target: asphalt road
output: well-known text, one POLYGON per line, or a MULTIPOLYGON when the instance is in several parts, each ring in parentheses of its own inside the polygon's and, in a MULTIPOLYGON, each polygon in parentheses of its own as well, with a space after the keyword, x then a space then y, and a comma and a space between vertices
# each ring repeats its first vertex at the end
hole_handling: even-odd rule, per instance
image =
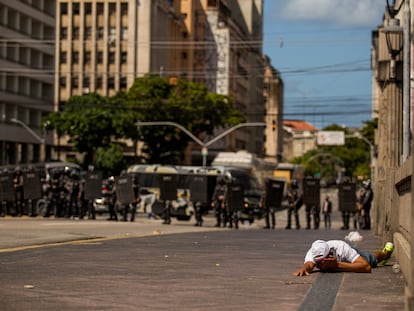
MULTIPOLYGON (((336 214, 332 230, 284 230, 286 213, 282 212, 277 215, 277 230, 263 230, 263 220, 250 225, 242 225, 239 230, 223 228, 215 229, 213 217, 207 217, 203 228, 194 227, 192 222, 178 222, 174 220, 171 225, 162 225, 160 220, 149 220, 142 216, 137 218, 136 222, 111 222, 103 220, 84 220, 12 218, 0 219, 1 310, 357 310, 404 310, 404 282, 401 275, 392 272, 391 265, 376 269, 370 274, 339 273, 331 274, 314 273, 307 277, 298 278, 291 275, 302 263, 305 252, 314 239, 343 239, 348 232, 339 229, 340 223, 336 214)), ((364 239, 358 246, 364 249, 371 250, 381 247, 382 242, 369 232, 362 232, 364 239)))

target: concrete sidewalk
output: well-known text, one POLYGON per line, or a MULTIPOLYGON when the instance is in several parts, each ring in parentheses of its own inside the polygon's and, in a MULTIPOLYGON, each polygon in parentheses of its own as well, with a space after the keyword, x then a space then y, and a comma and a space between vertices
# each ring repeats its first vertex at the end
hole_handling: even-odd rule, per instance
MULTIPOLYGON (((363 308, 365 310, 404 310, 404 281, 401 273, 395 273, 392 268, 396 258, 392 258, 387 266, 374 269, 371 274, 339 273, 330 274, 314 273, 307 277, 295 277, 290 274, 302 264, 305 253, 314 239, 343 239, 348 232, 339 229, 341 225, 336 214, 332 229, 306 230, 285 230, 286 212, 279 212, 277 216, 276 230, 263 230, 264 221, 258 221, 250 225, 242 224, 239 231, 214 227, 214 219, 210 216, 205 217, 205 227, 194 227, 192 222, 180 222, 173 220, 172 225, 162 225, 160 220, 148 219, 141 215, 133 222, 112 222, 104 220, 81 220, 30 218, 0 218, 0 264, 2 256, 23 250, 32 250, 45 247, 62 247, 78 241, 120 240, 139 238, 144 239, 155 236, 164 236, 163 241, 172 234, 184 233, 190 237, 202 233, 213 235, 222 234, 231 244, 232 238, 239 240, 240 245, 251 245, 264 267, 253 267, 257 274, 256 279, 249 281, 259 288, 270 281, 263 276, 276 277, 277 281, 273 285, 278 297, 273 300, 278 303, 273 310, 355 310, 363 308), (274 240, 274 249, 264 249, 259 245, 274 240), (263 271, 270 266, 274 266, 271 270, 263 271)), ((359 231, 364 238, 357 246, 364 250, 374 250, 382 247, 383 241, 368 231, 359 231)), ((241 301, 238 310, 248 310, 249 302, 255 298, 245 298, 245 308, 241 301)), ((261 310, 272 310, 268 305, 259 301, 255 306, 261 306, 261 310)), ((227 252, 222 254, 224 261, 227 255, 233 258, 236 254, 227 252)), ((182 310, 193 310, 194 305, 183 306, 182 310)), ((248 263, 244 262, 244 269, 250 269, 248 263)), ((205 291, 206 299, 215 299, 208 296, 208 290, 205 291)), ((162 310, 165 306, 160 304, 156 310, 162 310)), ((266 302, 271 301, 273 297, 266 297, 266 302)))

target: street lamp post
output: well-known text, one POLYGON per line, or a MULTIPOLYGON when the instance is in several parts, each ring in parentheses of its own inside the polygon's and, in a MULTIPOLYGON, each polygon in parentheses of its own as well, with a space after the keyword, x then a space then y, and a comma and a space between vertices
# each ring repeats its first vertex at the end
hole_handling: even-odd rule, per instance
POLYGON ((43 150, 45 162, 46 160, 46 140, 45 138, 40 136, 28 126, 23 122, 15 118, 11 118, 10 121, 11 122, 17 124, 21 126, 27 131, 37 140, 38 140, 41 145, 43 150))
POLYGON ((399 10, 392 10, 389 6, 388 11, 390 18, 386 20, 386 24, 382 30, 385 34, 388 47, 391 59, 390 62, 391 71, 390 79, 396 79, 396 71, 395 64, 397 55, 403 50, 403 75, 402 79, 403 83, 402 102, 402 154, 401 158, 403 163, 409 157, 410 153, 411 134, 410 132, 411 122, 410 118, 411 112, 411 35, 411 15, 410 0, 404 0, 404 10, 403 14, 404 18, 404 23, 402 28, 400 25, 400 20, 395 17, 399 10), (403 34, 403 39, 402 46, 396 49, 392 47, 392 41, 389 35, 393 33, 396 34, 403 34))
POLYGON ((265 122, 252 122, 242 123, 232 127, 228 129, 208 142, 204 142, 199 139, 183 126, 175 122, 167 121, 142 121, 138 120, 136 123, 138 130, 140 126, 159 126, 163 125, 174 126, 180 129, 184 132, 197 143, 202 147, 202 157, 203 167, 205 167, 207 163, 207 147, 211 145, 227 135, 237 129, 243 127, 267 126, 265 122))

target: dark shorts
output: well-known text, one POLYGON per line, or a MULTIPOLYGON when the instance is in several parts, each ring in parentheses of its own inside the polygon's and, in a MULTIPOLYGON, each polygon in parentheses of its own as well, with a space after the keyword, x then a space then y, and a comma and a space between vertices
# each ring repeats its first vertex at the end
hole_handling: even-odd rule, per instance
POLYGON ((371 253, 363 251, 361 251, 355 248, 355 249, 360 255, 361 256, 369 263, 372 268, 378 267, 377 266, 377 260, 375 256, 371 253))

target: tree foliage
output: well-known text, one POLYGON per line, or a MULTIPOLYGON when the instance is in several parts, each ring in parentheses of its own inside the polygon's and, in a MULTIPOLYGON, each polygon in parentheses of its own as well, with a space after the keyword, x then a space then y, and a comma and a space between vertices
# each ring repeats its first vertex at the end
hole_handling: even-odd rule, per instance
POLYGON ((181 80, 173 84, 167 78, 149 74, 143 78, 138 78, 127 92, 120 92, 111 97, 105 97, 95 93, 79 96, 72 96, 64 105, 63 110, 51 113, 48 118, 51 128, 56 130, 59 136, 69 137, 69 142, 75 150, 86 155, 85 160, 86 164, 95 164, 97 150, 100 149, 100 155, 104 154, 102 150, 113 150, 111 143, 120 139, 130 139, 135 143, 139 140, 144 142, 146 148, 142 150, 149 163, 180 163, 183 153, 191 138, 180 130, 170 126, 148 126, 137 129, 136 124, 137 120, 146 121, 166 121, 175 122, 186 128, 194 135, 198 137, 203 134, 212 134, 215 128, 231 126, 244 121, 242 114, 234 108, 230 97, 211 93, 204 85, 181 80))
MULTIPOLYGON (((215 128, 235 125, 245 120, 239 111, 234 108, 229 97, 212 93, 203 85, 178 79, 177 83, 171 84, 168 79, 153 75, 149 75, 145 77, 136 79, 128 93, 130 104, 136 110, 141 121, 170 121, 180 124, 198 138, 202 133, 212 134, 215 128)), ((146 146, 143 150, 147 155, 149 161, 155 163, 180 163, 184 151, 191 139, 187 134, 172 126, 146 126, 139 129, 140 139, 144 141, 146 146)))
MULTIPOLYGON (((323 179, 331 180, 336 179, 338 175, 347 176, 370 176, 371 162, 370 146, 362 139, 355 135, 354 131, 351 131, 336 124, 332 124, 324 128, 325 131, 343 131, 345 135, 345 144, 342 146, 320 146, 316 149, 308 152, 304 155, 293 160, 294 163, 305 165, 307 175, 319 176, 323 179)), ((373 145, 374 143, 374 131, 378 120, 373 120, 364 122, 364 126, 358 132, 373 145)))

